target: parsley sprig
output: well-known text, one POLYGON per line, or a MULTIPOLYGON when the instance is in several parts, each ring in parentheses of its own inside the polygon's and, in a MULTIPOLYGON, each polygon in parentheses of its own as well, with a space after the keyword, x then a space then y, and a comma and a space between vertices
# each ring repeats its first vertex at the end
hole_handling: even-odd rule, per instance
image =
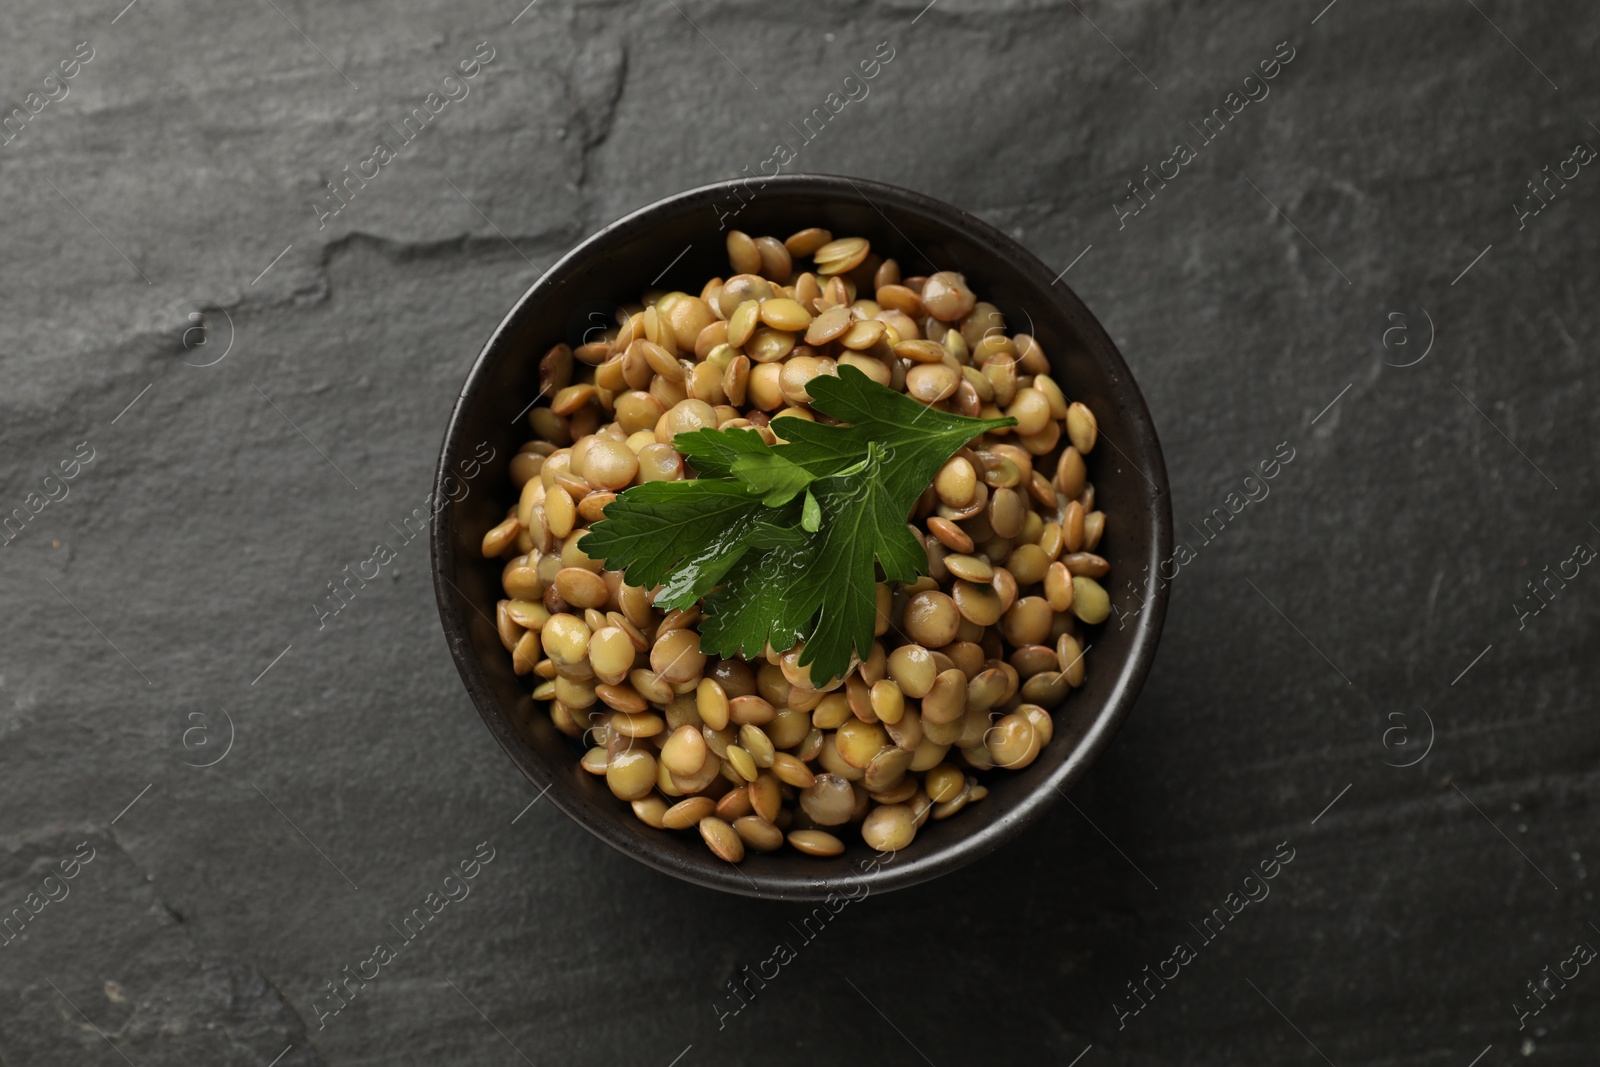
POLYGON ((874 637, 876 565, 887 582, 910 582, 926 571, 926 551, 906 523, 916 502, 945 462, 963 445, 986 431, 1016 424, 1012 418, 976 419, 929 408, 846 365, 834 376, 820 375, 807 383, 813 409, 842 422, 840 426, 787 418, 776 427, 784 440, 770 447, 754 429, 703 430, 677 435, 673 444, 699 474, 696 479, 648 483, 629 488, 612 501, 582 543, 585 552, 639 587, 660 587, 654 604, 665 611, 702 602, 701 645, 708 654, 755 657, 769 644, 782 651, 805 639, 799 659, 817 685, 846 674, 853 651, 864 657, 874 637))

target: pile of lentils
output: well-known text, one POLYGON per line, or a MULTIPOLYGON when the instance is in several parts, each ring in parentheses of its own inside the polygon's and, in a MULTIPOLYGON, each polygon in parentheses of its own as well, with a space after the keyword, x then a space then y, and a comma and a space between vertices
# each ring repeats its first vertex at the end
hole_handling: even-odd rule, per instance
POLYGON ((710 279, 699 293, 647 291, 640 304, 618 310, 618 326, 576 348, 557 343, 540 361, 543 403, 529 411, 533 437, 509 463, 520 500, 482 540, 485 557, 506 559, 496 627, 518 674, 529 674, 556 727, 585 746, 580 762, 653 829, 698 831, 714 854, 730 862, 789 846, 810 856, 837 856, 853 831, 880 852, 906 848, 928 819, 943 820, 987 796, 983 772, 1027 767, 1054 735, 1051 711, 1085 678, 1083 627, 1108 617, 1107 561, 1095 553, 1106 525, 1084 462, 1099 436, 1094 413, 1065 396, 1037 339, 1008 332, 1002 314, 951 271, 908 277, 861 239, 810 227, 784 240, 729 232, 730 277, 710 279), (756 429, 770 444, 782 439, 782 418, 827 419, 808 407, 807 381, 846 364, 926 405, 975 417, 1012 416, 1017 426, 976 438, 946 462, 907 519, 927 551, 927 576, 911 584, 877 585, 876 638, 843 679, 813 690, 793 648, 750 659, 709 657, 700 649, 700 606, 664 612, 652 607, 653 590, 634 586, 583 551, 582 538, 615 496, 633 484, 695 477, 672 439, 703 427, 756 429))

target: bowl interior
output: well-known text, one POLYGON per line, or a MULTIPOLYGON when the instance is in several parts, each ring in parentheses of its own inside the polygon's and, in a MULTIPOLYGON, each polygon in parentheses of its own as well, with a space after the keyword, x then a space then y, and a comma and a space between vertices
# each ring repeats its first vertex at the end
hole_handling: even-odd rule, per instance
POLYGON ((577 247, 535 284, 494 332, 467 379, 447 430, 438 473, 432 547, 436 586, 445 633, 469 693, 498 742, 547 798, 610 844, 663 871, 716 889, 778 899, 812 899, 908 886, 972 861, 1012 836, 1077 780, 1128 713, 1151 662, 1165 610, 1165 593, 1153 582, 1159 563, 1171 555, 1172 534, 1164 465, 1149 413, 1119 353, 1099 324, 1052 271, 1004 234, 954 207, 902 189, 858 179, 798 174, 756 184, 725 183, 674 196, 624 218, 577 247), (506 463, 530 434, 524 413, 539 392, 537 360, 548 347, 561 340, 577 345, 587 331, 611 324, 613 308, 652 287, 699 291, 706 278, 726 274, 725 228, 783 237, 810 225, 871 239, 874 250, 898 260, 906 276, 942 269, 961 271, 979 296, 1002 309, 1010 332, 1030 332, 1040 341, 1065 392, 1094 410, 1102 433, 1087 465, 1108 523, 1099 551, 1113 567, 1105 582, 1120 612, 1087 637, 1087 681, 1054 710, 1055 737, 1033 764, 1019 772, 992 771, 984 777, 990 796, 947 820, 926 822, 909 848, 883 856, 857 840, 839 857, 820 860, 791 851, 749 855, 739 866, 720 861, 695 834, 652 830, 577 763, 581 752, 531 699, 529 682, 516 676, 492 623, 503 563, 482 559, 480 541, 515 499, 506 463))

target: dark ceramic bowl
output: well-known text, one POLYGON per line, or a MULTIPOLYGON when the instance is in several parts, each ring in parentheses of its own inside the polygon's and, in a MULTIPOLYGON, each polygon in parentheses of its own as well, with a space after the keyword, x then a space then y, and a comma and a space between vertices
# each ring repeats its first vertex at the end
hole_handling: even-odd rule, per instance
POLYGON ((467 376, 446 430, 436 478, 431 560, 443 629, 467 689, 493 736, 527 777, 567 814, 608 844, 659 870, 713 889, 775 899, 810 899, 893 889, 925 881, 976 860, 1019 833, 1079 780, 1131 710, 1153 660, 1165 612, 1166 593, 1149 580, 1173 549, 1166 471, 1151 417, 1123 359, 1101 325, 1051 269, 1001 231, 953 206, 892 185, 834 176, 794 174, 757 183, 726 182, 675 195, 624 217, 577 246, 537 280, 495 330, 467 376), (782 237, 809 226, 871 238, 874 249, 898 259, 906 276, 947 268, 963 272, 978 295, 1000 306, 1012 331, 1026 329, 1039 339, 1065 392, 1093 408, 1102 432, 1087 464, 1108 524, 1099 552, 1113 565, 1108 585, 1126 625, 1115 615, 1088 637, 1087 681, 1055 710, 1055 739, 1023 771, 987 773, 988 798, 943 821, 927 821, 908 849, 881 857, 857 839, 837 858, 817 859, 786 849, 729 864, 712 855, 697 834, 652 830, 578 764, 579 750, 532 700, 528 681, 517 677, 493 624, 503 564, 482 558, 479 542, 516 498, 505 465, 530 433, 524 413, 539 391, 538 358, 556 341, 578 344, 586 330, 611 323, 610 311, 650 287, 700 289, 706 278, 726 274, 725 228, 782 237), (1127 587, 1139 586, 1143 608, 1127 587))

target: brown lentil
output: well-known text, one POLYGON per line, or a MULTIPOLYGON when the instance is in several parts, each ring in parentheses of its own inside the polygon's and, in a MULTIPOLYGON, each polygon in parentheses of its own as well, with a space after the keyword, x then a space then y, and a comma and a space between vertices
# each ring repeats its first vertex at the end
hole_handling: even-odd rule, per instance
POLYGON ((735 745, 728 745, 724 758, 739 776, 747 781, 755 781, 759 769, 752 755, 742 747, 735 745))
POLYGON ((580 608, 595 608, 605 604, 610 595, 610 591, 604 579, 591 571, 574 567, 567 567, 558 572, 553 583, 555 589, 569 605, 580 608))
POLYGON ((907 603, 904 615, 904 627, 908 636, 921 645, 932 648, 941 647, 952 642, 955 638, 959 625, 960 615, 951 597, 940 591, 925 591, 916 594, 907 603))
POLYGON ((837 751, 841 759, 851 766, 860 769, 865 768, 881 749, 889 745, 888 735, 880 724, 853 719, 842 724, 835 733, 834 738, 837 751))
POLYGON ((587 653, 591 631, 584 621, 576 616, 565 613, 558 613, 551 616, 539 634, 544 652, 557 664, 576 664, 584 660, 587 653))
POLYGON ((929 799, 935 803, 944 803, 953 799, 965 789, 965 780, 963 774, 951 764, 941 764, 926 772, 924 783, 929 799))
POLYGON ((753 811, 770 822, 775 821, 779 816, 783 799, 782 788, 778 779, 772 773, 759 773, 756 779, 750 783, 747 789, 753 811))
POLYGON ((957 553, 970 553, 975 547, 969 535, 953 522, 938 516, 930 516, 927 520, 927 529, 946 547, 957 553))
POLYGON ((861 351, 871 348, 884 338, 887 328, 884 323, 876 320, 855 320, 838 339, 838 343, 848 350, 861 351))
POLYGON ((817 251, 833 240, 830 231, 814 227, 799 231, 786 239, 783 243, 792 256, 799 257, 813 256, 817 251))
POLYGON ((657 771, 655 758, 645 750, 635 748, 611 754, 607 763, 605 775, 609 789, 620 799, 630 801, 641 799, 649 794, 656 781, 657 771))
POLYGON ((971 799, 970 790, 965 789, 950 801, 933 805, 931 816, 934 820, 943 820, 961 811, 971 799))
POLYGON ((734 820, 732 825, 745 845, 758 851, 765 852, 775 851, 783 846, 784 838, 783 832, 772 823, 758 816, 748 815, 734 820))
POLYGON ((841 825, 848 822, 855 805, 854 793, 849 781, 837 774, 825 773, 816 776, 812 784, 799 792, 799 806, 814 823, 824 826, 841 825))
POLYGON ((832 834, 819 830, 796 830, 787 834, 787 840, 796 850, 808 855, 823 857, 837 856, 844 851, 844 844, 832 834))
POLYGON ((971 462, 964 457, 958 455, 945 463, 935 478, 934 487, 940 501, 953 508, 963 508, 971 503, 977 488, 977 474, 971 462))
POLYGON ((1044 576, 1044 585, 1046 598, 1052 610, 1059 613, 1067 611, 1072 607, 1074 592, 1071 575, 1065 563, 1058 560, 1050 565, 1044 576))
POLYGON ((905 695, 920 700, 932 688, 937 672, 932 656, 925 647, 913 644, 901 646, 888 655, 888 675, 895 680, 905 695))
POLYGON ((912 759, 912 753, 896 746, 886 746, 879 751, 867 765, 862 783, 869 792, 879 793, 899 787, 904 780, 906 772, 912 759))
POLYGON ((922 700, 921 715, 924 723, 948 723, 960 717, 965 712, 968 695, 969 685, 966 675, 959 669, 953 667, 939 673, 932 687, 922 700))
POLYGON ((1098 423, 1092 411, 1085 405, 1080 402, 1075 402, 1070 405, 1066 415, 1065 422, 1068 436, 1073 446, 1079 453, 1087 454, 1093 450, 1098 438, 1098 423))
POLYGON ((992 755, 995 764, 1008 769, 1019 769, 1028 765, 1037 757, 1040 747, 1040 739, 1033 726, 1024 715, 1013 713, 1003 717, 985 735, 984 743, 992 755))
POLYGON ((776 753, 775 745, 761 727, 749 724, 740 727, 739 736, 742 747, 751 754, 757 766, 763 768, 772 768, 776 753))
POLYGON ((705 740, 698 727, 686 724, 673 731, 663 746, 660 755, 661 763, 676 775, 692 775, 703 766, 708 752, 705 740))
POLYGON ((1057 489, 1067 498, 1077 498, 1084 490, 1087 477, 1087 469, 1082 455, 1074 446, 1063 450, 1057 466, 1055 480, 1057 489))
POLYGON ((759 305, 761 321, 766 325, 778 330, 797 332, 805 330, 811 323, 812 317, 797 301, 789 298, 774 298, 763 302, 759 305))
POLYGON ((941 322, 956 322, 973 310, 977 300, 961 275, 953 272, 941 271, 929 276, 920 293, 921 301, 930 315, 941 322))
POLYGON ((915 817, 911 808, 901 803, 877 806, 867 816, 861 828, 862 837, 869 846, 880 851, 897 851, 911 844, 916 832, 915 817))
POLYGON ((726 239, 727 253, 734 270, 739 274, 755 273, 761 267, 761 257, 752 238, 741 231, 730 230, 726 239))
POLYGON ((743 840, 730 824, 715 816, 708 816, 700 821, 699 830, 708 847, 720 858, 728 862, 737 863, 743 859, 745 850, 743 840))
POLYGON ((1098 546, 1104 530, 1105 516, 1102 511, 1092 511, 1085 517, 1085 535, 1084 546, 1086 550, 1092 553, 1098 546))
POLYGON ((812 724, 818 728, 832 730, 849 720, 852 714, 855 695, 858 689, 865 690, 865 683, 858 677, 853 677, 847 685, 847 692, 842 695, 838 693, 829 694, 822 699, 812 713, 812 724))
POLYGON ((662 716, 650 713, 640 714, 624 712, 611 716, 610 724, 613 730, 621 736, 632 738, 651 738, 665 731, 666 723, 662 716))
POLYGON ((664 829, 663 817, 668 806, 663 798, 651 795, 631 802, 631 806, 635 814, 641 821, 654 828, 659 829, 664 829))
MULTIPOLYGON (((869 795, 872 801, 879 804, 891 804, 904 803, 912 799, 919 791, 920 787, 916 778, 909 775, 903 775, 897 785, 887 789, 876 791, 869 791, 869 795)), ((907 752, 906 757, 910 759, 911 755, 907 752)))
POLYGON ((682 800, 666 809, 661 816, 661 824, 665 829, 684 830, 697 826, 700 821, 714 814, 717 805, 711 799, 703 796, 694 796, 682 800))
POLYGON ((980 584, 958 580, 953 587, 953 600, 963 618, 980 627, 992 626, 999 621, 1005 608, 1000 595, 993 585, 980 584))
POLYGON ((831 241, 817 249, 811 256, 817 265, 817 274, 826 276, 842 274, 853 269, 865 261, 870 251, 870 245, 864 238, 850 237, 831 241))
POLYGON ((755 243, 760 259, 760 273, 768 279, 786 283, 792 271, 793 258, 784 245, 774 238, 765 236, 757 239, 755 243))
POLYGON ((750 814, 754 811, 748 788, 735 788, 726 793, 716 802, 714 814, 718 817, 730 822, 750 814))
POLYGON ((879 722, 891 725, 898 723, 906 712, 904 695, 898 684, 891 679, 881 679, 870 687, 870 709, 879 722))
POLYGON ((804 340, 809 346, 822 346, 840 337, 848 331, 854 321, 848 307, 834 307, 820 313, 807 326, 804 340))
POLYGON ((957 371, 941 363, 914 366, 906 373, 905 384, 906 392, 921 403, 932 405, 953 395, 961 379, 957 371))
POLYGON ((776 777, 785 784, 803 789, 811 785, 815 780, 815 776, 802 759, 787 752, 775 753, 772 769, 776 777))
POLYGON ((1071 610, 1081 621, 1091 624, 1103 623, 1110 613, 1109 596, 1101 585, 1092 578, 1076 575, 1072 580, 1073 595, 1071 610))
POLYGON ((764 725, 776 719, 777 709, 772 703, 760 696, 752 694, 735 698, 729 702, 729 715, 732 722, 741 726, 747 724, 764 725))

